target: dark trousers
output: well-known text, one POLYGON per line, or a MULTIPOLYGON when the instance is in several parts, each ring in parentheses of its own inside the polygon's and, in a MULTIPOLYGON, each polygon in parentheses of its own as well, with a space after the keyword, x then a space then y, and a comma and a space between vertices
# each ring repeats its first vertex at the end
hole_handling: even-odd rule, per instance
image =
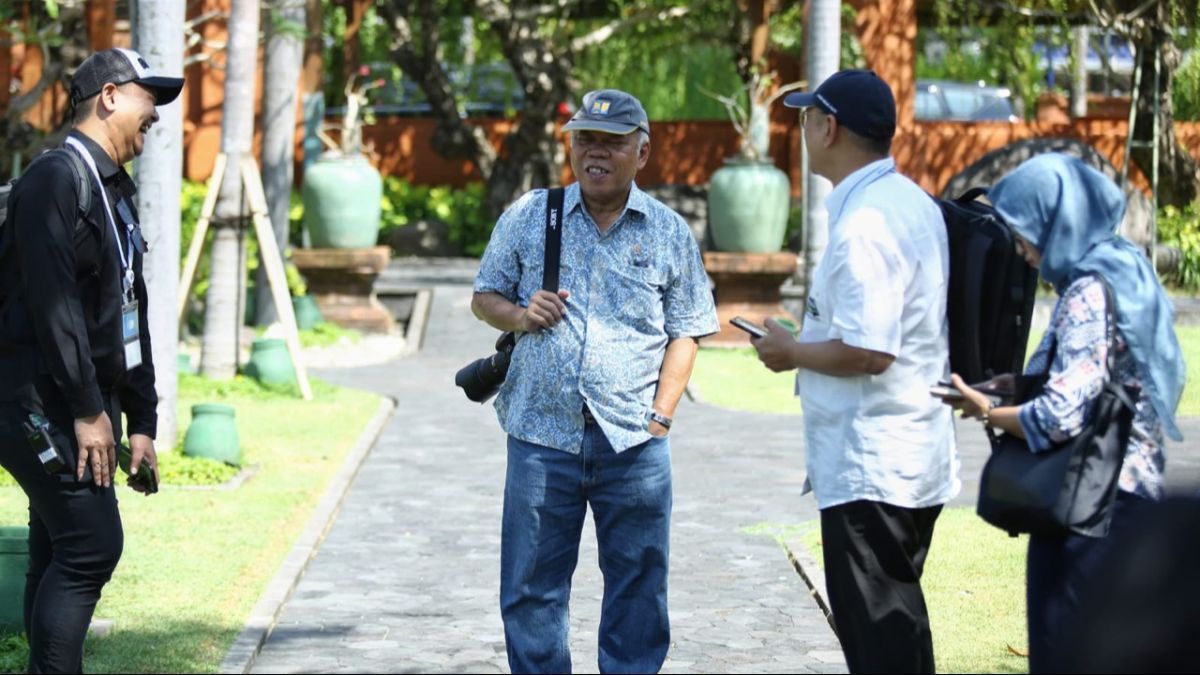
POLYGON ((1114 547, 1135 533, 1130 523, 1152 502, 1120 491, 1113 508, 1112 523, 1108 537, 1096 538, 1071 534, 1062 536, 1044 535, 1030 535, 1027 558, 1027 613, 1029 648, 1029 669, 1031 673, 1060 672, 1060 656, 1069 664, 1072 654, 1058 654, 1060 646, 1078 621, 1080 603, 1092 591, 1105 559, 1115 551, 1114 547))
MULTIPOLYGON (((71 479, 50 475, 42 468, 20 427, 26 413, 14 404, 0 402, 0 465, 11 473, 29 498, 29 538, 30 560, 24 600, 24 623, 30 646, 29 673, 82 672, 83 643, 103 586, 109 581, 123 550, 123 534, 114 487, 96 488, 89 475, 86 482, 73 481, 76 442, 72 422, 56 420, 56 441, 68 450, 71 479)), ((119 415, 112 415, 114 434, 120 439, 119 415)))
POLYGON ((835 626, 851 673, 934 673, 935 669, 929 620, 920 580, 941 506, 913 509, 877 502, 861 500, 821 510, 821 522, 827 591, 835 626))

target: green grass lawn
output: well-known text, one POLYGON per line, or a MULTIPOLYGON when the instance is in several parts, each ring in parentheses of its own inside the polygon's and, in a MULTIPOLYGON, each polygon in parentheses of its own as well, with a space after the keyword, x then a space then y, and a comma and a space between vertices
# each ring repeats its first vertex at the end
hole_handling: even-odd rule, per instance
MULTIPOLYGON (((1012 652, 1027 653, 1024 568, 1027 537, 1011 538, 1003 532, 984 523, 968 508, 946 509, 939 518, 922 580, 933 634, 936 670, 943 673, 1023 673, 1028 671, 1028 659, 1012 652)), ((821 565, 822 555, 818 526, 814 521, 800 536, 815 560, 821 565)))
MULTIPOLYGON (((753 349, 704 348, 699 350, 690 385, 703 402, 730 409, 786 414, 800 414, 800 403, 794 396, 794 372, 776 374, 769 371, 759 362, 753 349)), ((1188 368, 1189 386, 1185 388, 1178 412, 1182 416, 1200 416, 1200 326, 1181 326, 1176 329, 1188 368)), ((1042 336, 1040 332, 1030 335, 1028 354, 1032 354, 1042 336)))
POLYGON ((738 349, 720 348, 702 348, 699 352, 689 385, 702 401, 709 404, 731 409, 784 414, 800 414, 800 403, 794 394, 795 372, 773 373, 760 363, 753 348, 747 347, 738 349))
MULTIPOLYGON (((314 400, 308 403, 284 392, 265 390, 244 379, 220 385, 185 375, 180 382, 180 429, 188 427, 192 403, 219 402, 234 406, 246 463, 259 465, 258 474, 232 491, 164 489, 148 498, 121 486, 118 490, 125 532, 124 555, 97 609, 95 617, 116 620, 113 637, 88 640, 85 659, 88 672, 215 672, 256 601, 298 536, 332 476, 379 406, 378 395, 313 382, 314 400)), ((26 524, 27 500, 17 487, 0 487, 0 524, 26 524)), ((0 667, 24 670, 24 655, 0 648, 0 667)))

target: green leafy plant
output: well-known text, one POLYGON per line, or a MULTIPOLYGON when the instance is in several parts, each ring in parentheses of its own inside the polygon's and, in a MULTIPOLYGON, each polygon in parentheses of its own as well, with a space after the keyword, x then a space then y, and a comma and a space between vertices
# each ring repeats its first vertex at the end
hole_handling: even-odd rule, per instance
POLYGON ((1200 210, 1194 205, 1190 205, 1183 210, 1169 205, 1160 210, 1158 221, 1158 236, 1160 243, 1176 247, 1180 250, 1181 258, 1173 280, 1180 287, 1190 290, 1200 289, 1200 210))
POLYGON ((209 458, 187 456, 182 453, 182 444, 181 442, 174 453, 160 455, 159 464, 160 483, 164 485, 185 486, 196 486, 219 485, 233 478, 238 472, 237 468, 209 458))
POLYGON ((486 211, 485 186, 479 182, 474 182, 459 190, 446 186, 425 186, 412 184, 402 179, 388 176, 384 181, 384 192, 382 200, 380 241, 387 241, 390 232, 399 227, 423 220, 437 220, 447 224, 449 240, 467 255, 482 256, 494 224, 486 211))
POLYGON ((310 329, 299 331, 300 342, 303 348, 326 347, 338 344, 344 341, 353 344, 361 341, 362 335, 359 331, 345 328, 335 323, 329 322, 322 322, 310 329))

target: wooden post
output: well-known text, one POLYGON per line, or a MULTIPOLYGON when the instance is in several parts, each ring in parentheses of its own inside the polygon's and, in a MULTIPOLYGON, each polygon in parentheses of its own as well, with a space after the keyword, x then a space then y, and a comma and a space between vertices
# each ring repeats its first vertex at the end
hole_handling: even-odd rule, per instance
MULTIPOLYGON (((303 398, 312 401, 313 395, 302 360, 297 325, 279 249, 269 218, 265 195, 257 166, 252 157, 242 154, 239 167, 232 169, 237 172, 236 185, 246 194, 274 302, 285 331, 285 339, 303 398)), ((189 249, 179 286, 179 319, 182 323, 186 310, 187 300, 204 243, 209 223, 213 215, 224 175, 227 170, 228 156, 224 153, 219 153, 208 186, 208 190, 189 249)), ((246 273, 243 266, 239 272, 246 273)))
POLYGON ((219 153, 217 157, 213 172, 209 180, 205 200, 195 229, 182 272, 178 290, 179 294, 177 320, 182 323, 186 312, 187 302, 204 243, 208 227, 214 212, 217 198, 226 167, 227 155, 219 153))
POLYGON ((309 401, 313 398, 302 359, 297 325, 287 283, 281 255, 269 217, 268 206, 257 165, 251 157, 243 155, 241 161, 241 181, 247 197, 261 253, 260 257, 266 271, 277 313, 284 326, 286 342, 304 399, 309 401))

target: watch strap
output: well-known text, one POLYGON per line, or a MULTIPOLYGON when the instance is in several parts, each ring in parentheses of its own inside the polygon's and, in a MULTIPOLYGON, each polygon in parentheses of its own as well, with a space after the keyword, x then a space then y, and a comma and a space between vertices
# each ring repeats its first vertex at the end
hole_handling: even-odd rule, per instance
POLYGON ((650 420, 658 423, 665 428, 670 429, 672 424, 672 418, 666 416, 656 411, 653 411, 650 416, 650 420))

